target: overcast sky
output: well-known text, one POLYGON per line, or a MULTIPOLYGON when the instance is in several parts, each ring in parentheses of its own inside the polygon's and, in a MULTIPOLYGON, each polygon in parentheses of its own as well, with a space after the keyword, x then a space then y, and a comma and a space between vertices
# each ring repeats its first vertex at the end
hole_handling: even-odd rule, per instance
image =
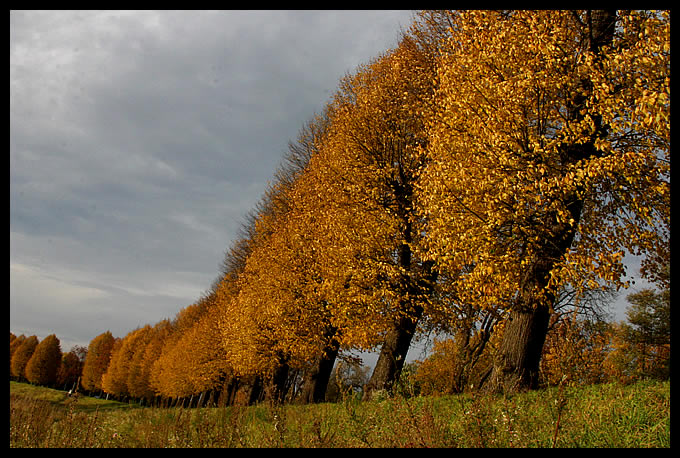
POLYGON ((408 11, 150 11, 11 11, 10 16, 10 332, 40 337, 55 333, 66 352, 75 344, 86 346, 95 336, 109 329, 118 338, 139 326, 170 318, 201 296, 217 276, 225 250, 230 246, 247 211, 260 199, 290 140, 294 140, 304 123, 321 110, 345 73, 397 44, 400 28, 407 28, 413 14, 408 11))
POLYGON ((10 16, 10 331, 42 338, 54 332, 67 352, 73 344, 87 345, 92 338, 108 329, 119 338, 136 327, 170 318, 205 292, 216 277, 225 251, 234 239, 247 211, 259 200, 291 140, 295 140, 304 123, 321 110, 345 73, 397 44, 400 28, 408 27, 412 14, 408 11, 147 11, 11 11, 10 16))

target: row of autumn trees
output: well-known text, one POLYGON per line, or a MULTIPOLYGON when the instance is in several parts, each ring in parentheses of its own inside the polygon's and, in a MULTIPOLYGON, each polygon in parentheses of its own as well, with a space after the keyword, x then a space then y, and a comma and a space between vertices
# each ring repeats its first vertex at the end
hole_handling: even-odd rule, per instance
MULTIPOLYGON (((668 288, 669 272, 667 268, 660 273, 667 288, 659 292, 649 288, 628 295, 627 322, 608 322, 603 306, 611 299, 611 292, 589 298, 586 308, 577 311, 571 307, 568 297, 563 298, 551 320, 540 368, 542 381, 544 385, 575 384, 589 384, 607 382, 629 383, 645 378, 670 379, 670 292, 668 288)), ((10 379, 63 389, 80 390, 95 394, 102 393, 103 375, 108 372, 112 351, 122 343, 108 332, 96 337, 90 344, 91 354, 85 347, 75 346, 67 353, 61 353, 59 339, 53 334, 40 341, 35 336, 15 335, 10 332, 10 379)), ((468 333, 459 333, 448 338, 435 339, 432 351, 424 361, 414 361, 405 366, 397 390, 405 395, 433 395, 452 394, 476 389, 493 355, 498 333, 488 340, 479 333, 473 341, 468 333)), ((336 365, 325 394, 325 400, 332 401, 362 388, 368 379, 368 368, 355 360, 345 360, 336 365)), ((127 385, 142 388, 129 394, 149 399, 154 395, 143 388, 149 380, 139 379, 143 372, 128 370, 127 385)), ((205 405, 235 402, 234 396, 216 398, 213 391, 210 397, 197 397, 196 404, 205 405)), ((154 364, 146 360, 147 368, 154 364)))
POLYGON ((105 332, 90 343, 81 382, 88 390, 99 390, 119 396, 180 398, 205 393, 231 401, 240 397, 247 403, 267 395, 283 400, 293 385, 299 389, 298 397, 307 402, 322 401, 335 361, 357 350, 379 351, 378 361, 365 387, 365 395, 395 388, 413 336, 434 331, 460 336, 460 353, 472 356, 485 349, 493 336, 493 353, 479 382, 488 392, 536 388, 547 334, 560 299, 568 296, 570 306, 578 308, 596 291, 625 287, 624 252, 643 257, 643 275, 651 281, 663 281, 659 266, 669 265, 670 213, 670 22, 669 12, 625 11, 502 11, 422 11, 402 35, 399 45, 345 76, 323 111, 304 126, 260 202, 248 216, 239 237, 226 252, 219 277, 205 295, 174 318, 134 330, 120 340, 105 332))
POLYGON ((17 336, 10 332, 9 365, 10 379, 21 381, 27 381, 33 384, 73 389, 77 387, 82 371, 87 351, 84 347, 76 346, 67 353, 62 353, 59 339, 53 334, 46 337, 41 341, 34 335, 28 337, 22 334, 17 336))

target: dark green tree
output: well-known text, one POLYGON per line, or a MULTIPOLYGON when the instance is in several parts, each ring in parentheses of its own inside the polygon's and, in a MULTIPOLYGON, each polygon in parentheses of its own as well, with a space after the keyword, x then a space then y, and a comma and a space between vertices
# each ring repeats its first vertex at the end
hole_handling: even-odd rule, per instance
POLYGON ((651 289, 645 289, 639 292, 628 295, 627 300, 630 304, 626 312, 629 324, 623 326, 624 337, 631 345, 639 362, 638 365, 642 370, 643 375, 658 378, 665 379, 670 377, 670 338, 671 334, 670 311, 670 289, 659 291, 651 289))

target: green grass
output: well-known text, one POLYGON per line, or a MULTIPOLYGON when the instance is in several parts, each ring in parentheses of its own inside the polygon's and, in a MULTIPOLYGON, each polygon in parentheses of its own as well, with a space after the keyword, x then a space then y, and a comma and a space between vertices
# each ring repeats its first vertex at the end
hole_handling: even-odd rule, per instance
POLYGON ((49 403, 56 407, 66 407, 73 403, 76 411, 93 412, 97 410, 126 409, 137 407, 133 404, 123 403, 112 400, 108 400, 85 396, 79 396, 75 404, 73 398, 68 396, 67 391, 58 390, 45 387, 36 386, 29 384, 10 381, 10 395, 30 398, 35 400, 44 401, 49 403))
POLYGON ((353 399, 342 402, 313 405, 273 405, 265 403, 256 406, 197 409, 130 408, 127 404, 82 397, 75 402, 66 398, 63 392, 10 382, 10 447, 378 447, 670 447, 670 382, 647 381, 627 386, 610 384, 542 390, 510 396, 490 396, 472 394, 438 397, 394 398, 381 401, 363 402, 353 399))

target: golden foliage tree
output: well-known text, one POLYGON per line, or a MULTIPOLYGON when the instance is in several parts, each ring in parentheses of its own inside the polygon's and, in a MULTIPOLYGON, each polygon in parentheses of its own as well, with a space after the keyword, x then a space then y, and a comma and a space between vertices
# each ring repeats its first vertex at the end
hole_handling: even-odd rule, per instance
POLYGON ((489 386, 493 390, 536 386, 541 352, 556 291, 564 284, 596 286, 602 281, 624 287, 622 258, 625 250, 638 254, 663 252, 669 224, 669 68, 670 58, 668 14, 660 13, 597 11, 450 11, 450 35, 442 50, 438 74, 439 85, 435 101, 438 110, 430 121, 428 150, 431 160, 422 175, 419 188, 423 217, 428 219, 429 254, 441 265, 461 273, 454 287, 460 300, 480 308, 497 307, 508 311, 510 319, 489 386))
POLYGON ((412 41, 404 39, 398 48, 374 60, 343 79, 334 101, 329 126, 318 153, 310 162, 310 172, 316 175, 316 189, 309 195, 318 197, 315 205, 310 207, 318 224, 319 258, 324 270, 323 281, 328 303, 338 306, 333 314, 334 326, 339 329, 343 346, 369 348, 382 344, 381 356, 369 386, 377 389, 390 387, 398 375, 433 285, 432 265, 419 259, 412 248, 419 243, 421 228, 414 212, 413 187, 424 158, 421 148, 426 139, 424 125, 428 96, 432 89, 433 61, 412 41))
POLYGON ((209 302, 200 318, 173 340, 166 342, 154 365, 151 386, 159 395, 175 398, 184 397, 215 389, 221 388, 224 382, 231 374, 222 348, 217 319, 219 312, 213 298, 209 297, 203 300, 209 302))
POLYGON ((329 327, 328 313, 319 294, 321 280, 314 254, 314 248, 306 243, 309 239, 298 224, 297 217, 303 216, 289 208, 277 214, 263 214, 258 221, 258 231, 253 250, 238 281, 238 294, 232 297, 232 312, 226 316, 230 323, 225 323, 231 330, 225 334, 233 363, 243 375, 258 374, 265 378, 271 378, 278 370, 300 369, 313 357, 317 355, 328 345, 332 335, 326 335, 329 327))
POLYGON ((130 358, 129 365, 129 369, 126 381, 127 390, 128 394, 134 398, 141 399, 147 399, 155 396, 149 385, 147 366, 146 368, 146 350, 153 338, 157 328, 147 325, 142 330, 135 342, 134 352, 130 358))
POLYGON ((219 288, 219 302, 224 304, 221 326, 227 358, 239 377, 258 377, 267 383, 272 382, 274 387, 273 395, 284 396, 290 371, 307 370, 321 361, 310 362, 326 351, 327 358, 334 359, 330 354, 337 351, 337 343, 331 348, 334 335, 324 303, 319 294, 322 279, 315 253, 319 246, 315 239, 315 226, 308 224, 312 219, 308 210, 309 193, 301 190, 308 181, 308 163, 316 151, 319 137, 323 135, 328 119, 327 112, 312 119, 301 131, 297 141, 289 143, 289 150, 272 183, 251 216, 245 236, 248 253, 236 277, 224 278, 219 288))
POLYGON ((25 379, 25 368, 39 343, 38 337, 34 335, 24 339, 13 353, 10 366, 11 370, 11 375, 18 379, 25 379))
POLYGON ((88 346, 87 353, 83 367, 81 383, 84 389, 92 392, 102 389, 102 377, 109 365, 114 344, 117 340, 109 330, 92 339, 88 346))
POLYGON ((12 362, 13 356, 15 352, 27 338, 24 334, 17 336, 10 332, 10 336, 9 367, 9 372, 11 376, 13 375, 12 368, 12 362))
MULTIPOLYGON (((151 365, 148 378, 150 388, 158 395, 170 397, 177 397, 179 390, 170 387, 173 383, 167 378, 172 373, 168 373, 167 366, 171 358, 167 356, 184 334, 190 330, 193 326, 201 317, 205 309, 200 302, 188 306, 180 310, 169 324, 169 327, 165 331, 161 342, 157 343, 161 348, 155 360, 147 360, 151 365)), ((149 350, 154 353, 160 349, 149 350)), ((178 384, 183 384, 183 380, 179 380, 178 384)))
POLYGON ((218 326, 223 316, 222 303, 218 300, 225 278, 232 278, 228 268, 222 274, 222 280, 214 283, 210 292, 195 303, 181 310, 171 322, 162 322, 156 325, 154 336, 145 349, 143 359, 149 388, 157 395, 168 398, 180 398, 211 390, 220 390, 231 376, 223 348, 218 326))
POLYGON ((26 365, 25 371, 25 375, 29 382, 38 385, 50 385, 55 383, 57 378, 57 373, 60 367, 62 354, 60 346, 60 342, 56 335, 52 334, 46 337, 38 344, 26 365))
POLYGON ((154 326, 152 335, 143 352, 139 354, 140 371, 137 382, 142 391, 139 397, 150 399, 159 394, 155 388, 153 383, 154 365, 161 355, 167 338, 172 332, 172 325, 170 321, 166 319, 161 321, 154 326))
POLYGON ((132 364, 135 353, 144 347, 144 340, 151 329, 149 325, 134 330, 128 333, 125 337, 121 339, 120 345, 114 346, 111 355, 111 359, 108 367, 102 377, 102 388, 104 392, 121 397, 130 395, 129 376, 134 369, 132 364))
POLYGON ((612 328, 608 323, 592 321, 577 317, 575 313, 566 316, 552 325, 548 333, 540 366, 543 382, 550 385, 569 384, 578 384, 582 385, 605 382, 609 380, 609 374, 604 370, 605 362, 609 354, 612 328))

